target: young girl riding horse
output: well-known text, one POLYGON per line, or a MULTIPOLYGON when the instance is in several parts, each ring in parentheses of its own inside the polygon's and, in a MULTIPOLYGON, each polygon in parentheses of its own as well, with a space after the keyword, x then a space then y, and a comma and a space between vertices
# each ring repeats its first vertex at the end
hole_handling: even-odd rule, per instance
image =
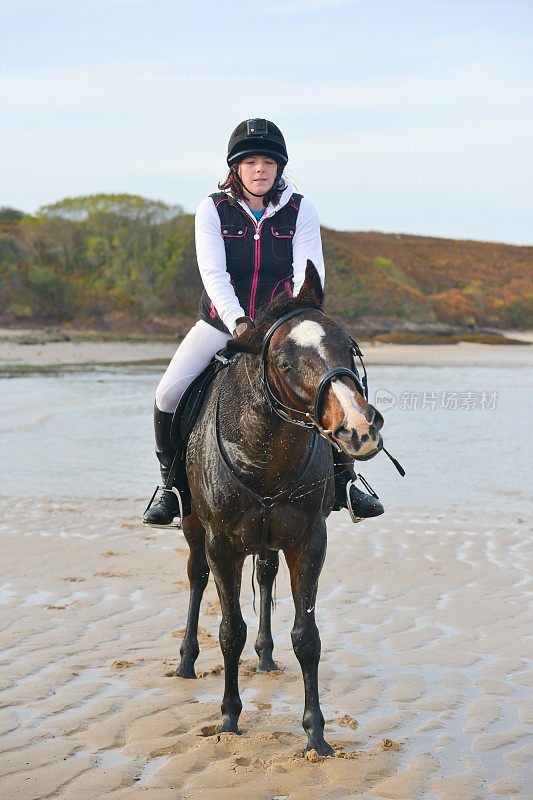
MULTIPOLYGON (((288 158, 284 137, 276 125, 266 119, 250 119, 240 123, 231 134, 227 153, 228 175, 217 192, 204 199, 198 208, 195 219, 196 254, 204 289, 199 304, 199 319, 180 344, 157 388, 154 410, 155 442, 163 483, 167 482, 175 454, 171 441, 171 427, 173 414, 185 389, 232 337, 237 337, 252 327, 257 309, 281 292, 298 293, 304 281, 307 259, 312 260, 324 284, 324 268, 318 215, 311 202, 295 192, 283 174, 288 158)), ((354 521, 382 514, 384 509, 379 499, 358 489, 354 484, 356 477, 351 458, 334 450, 335 478, 335 509, 348 508, 354 521)), ((165 491, 158 502, 149 507, 142 518, 145 524, 157 527, 181 524, 178 498, 173 492, 165 491)), ((174 484, 180 494, 187 491, 187 478, 182 461, 174 479, 174 484)))

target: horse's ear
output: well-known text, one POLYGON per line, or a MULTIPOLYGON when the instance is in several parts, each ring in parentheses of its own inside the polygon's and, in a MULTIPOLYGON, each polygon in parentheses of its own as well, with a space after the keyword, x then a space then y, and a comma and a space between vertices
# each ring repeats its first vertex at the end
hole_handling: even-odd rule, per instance
POLYGON ((298 300, 306 302, 305 304, 322 310, 324 299, 324 294, 319 274, 312 261, 308 259, 306 269, 305 280, 297 296, 298 300))
POLYGON ((264 334, 264 328, 252 328, 237 338, 228 340, 226 345, 226 349, 232 352, 241 352, 254 354, 258 355, 261 351, 264 334))

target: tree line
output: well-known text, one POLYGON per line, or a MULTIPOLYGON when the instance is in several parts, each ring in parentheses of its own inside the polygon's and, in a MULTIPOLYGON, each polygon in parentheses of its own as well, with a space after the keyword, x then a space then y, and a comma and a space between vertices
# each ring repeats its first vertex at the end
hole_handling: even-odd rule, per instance
POLYGON ((101 194, 67 199, 41 208, 35 216, 25 215, 12 209, 0 209, 0 314, 60 321, 91 318, 96 319, 119 314, 135 319, 145 319, 157 314, 170 315, 179 308, 182 313, 193 315, 200 290, 200 280, 195 269, 194 231, 191 216, 184 214, 182 208, 132 195, 101 194))
MULTIPOLYGON (((193 216, 178 206, 127 194, 100 194, 65 199, 43 207, 33 216, 9 207, 0 208, 0 315, 5 322, 26 320, 62 322, 99 321, 121 318, 134 324, 178 317, 194 318, 202 287, 195 256, 193 216)), ((329 310, 344 322, 386 326, 398 321, 431 324, 441 323, 469 327, 533 327, 533 248, 369 232, 344 233, 323 228, 323 240, 327 269, 326 293, 329 310)))

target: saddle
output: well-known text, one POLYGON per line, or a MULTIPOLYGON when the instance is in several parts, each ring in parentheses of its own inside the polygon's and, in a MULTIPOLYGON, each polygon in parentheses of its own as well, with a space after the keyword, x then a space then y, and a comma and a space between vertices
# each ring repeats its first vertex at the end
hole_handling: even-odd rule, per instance
POLYGON ((171 444, 174 449, 186 449, 188 441, 204 403, 207 392, 217 374, 229 364, 231 359, 235 354, 223 349, 218 352, 208 364, 189 385, 183 394, 173 415, 171 426, 171 444))

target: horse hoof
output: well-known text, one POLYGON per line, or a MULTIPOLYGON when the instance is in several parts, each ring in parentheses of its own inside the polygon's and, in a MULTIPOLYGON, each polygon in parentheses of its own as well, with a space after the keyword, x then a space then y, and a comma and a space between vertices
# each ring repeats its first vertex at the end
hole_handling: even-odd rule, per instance
POLYGON ((239 734, 238 726, 237 721, 227 720, 229 719, 224 719, 221 725, 217 731, 217 733, 230 733, 239 734))
POLYGON ((273 671, 278 669, 278 665, 276 663, 272 658, 268 659, 263 658, 263 659, 259 661, 258 666, 258 670, 261 672, 268 672, 273 671))
POLYGON ((304 751, 304 755, 311 751, 315 751, 318 756, 326 757, 327 756, 334 756, 334 749, 322 738, 321 740, 313 741, 314 742, 309 741, 304 751))
POLYGON ((195 671, 193 666, 188 666, 180 664, 174 673, 174 676, 187 679, 196 679, 195 671))

